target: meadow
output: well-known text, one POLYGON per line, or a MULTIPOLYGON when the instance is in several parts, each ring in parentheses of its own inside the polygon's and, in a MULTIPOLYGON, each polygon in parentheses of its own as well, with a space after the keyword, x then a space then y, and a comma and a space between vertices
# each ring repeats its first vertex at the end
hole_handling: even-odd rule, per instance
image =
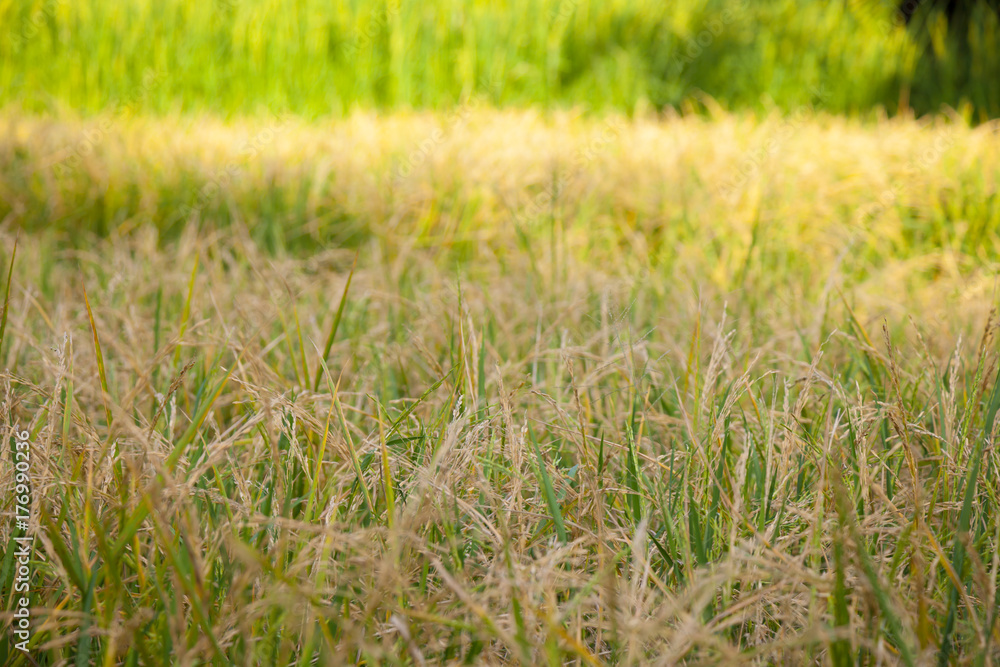
POLYGON ((730 110, 780 108, 787 112, 814 101, 810 89, 821 84, 831 91, 821 107, 831 112, 865 114, 876 108, 933 113, 966 102, 977 122, 1000 115, 1000 22, 995 12, 977 5, 958 35, 948 32, 937 14, 918 18, 928 29, 906 31, 896 12, 897 0, 700 0, 672 3, 653 0, 437 0, 419 3, 396 0, 206 0, 120 0, 14 0, 0 4, 0 101, 35 113, 94 114, 115 107, 138 113, 207 112, 228 117, 279 108, 312 119, 369 109, 448 109, 478 92, 502 107, 569 108, 633 113, 703 104, 706 97, 730 110))
MULTIPOLYGON (((471 108, 451 114, 360 114, 322 125, 300 121, 130 120, 111 130, 80 159, 51 164, 56 148, 86 144, 104 122, 7 116, 0 155, 6 219, 21 223, 16 258, 4 258, 8 293, 0 355, 7 415, 30 433, 37 512, 33 651, 51 663, 157 663, 320 664, 790 662, 918 664, 943 652, 960 664, 989 664, 997 658, 997 503, 995 289, 1000 141, 994 125, 970 127, 957 118, 885 120, 877 125, 819 114, 628 119, 471 108)), ((10 664, 28 664, 7 637, 0 646, 10 664)), ((14 580, 9 548, 1 575, 14 580)), ((17 230, 2 232, 12 255, 17 230)))
POLYGON ((1000 148, 992 14, 979 13, 961 49, 933 16, 929 32, 905 31, 882 3, 549 1, 396 3, 238 0, 106 3, 0 2, 0 9, 0 193, 0 427, 9 446, 0 463, 0 665, 566 665, 670 664, 993 665, 1000 663, 1000 484, 997 272, 1000 253, 1000 148), (707 28, 713 39, 694 57, 682 51, 707 28))

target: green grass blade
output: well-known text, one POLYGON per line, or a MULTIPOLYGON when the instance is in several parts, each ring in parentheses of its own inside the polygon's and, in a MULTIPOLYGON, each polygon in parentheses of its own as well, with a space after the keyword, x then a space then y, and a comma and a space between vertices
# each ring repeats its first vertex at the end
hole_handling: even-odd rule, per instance
MULTIPOLYGON (((845 562, 843 544, 843 536, 834 535, 833 542, 835 577, 833 599, 832 598, 833 608, 834 626, 838 631, 846 633, 850 630, 850 622, 848 604, 848 594, 845 575, 845 562)), ((835 667, 850 667, 852 651, 851 639, 847 637, 834 640, 830 645, 831 661, 835 667)), ((841 522, 840 529, 845 528, 841 522)))
POLYGON ((537 460, 539 478, 542 485, 547 505, 554 523, 559 541, 564 544, 568 542, 566 528, 558 500, 545 464, 545 460, 542 454, 541 449, 533 431, 529 425, 529 432, 537 460))
POLYGON ((629 490, 627 494, 628 502, 634 524, 638 525, 642 518, 642 505, 641 501, 638 466, 638 462, 635 439, 631 423, 629 421, 626 425, 626 431, 628 448, 627 452, 626 485, 629 490))
MULTIPOLYGON (((973 500, 976 494, 983 448, 987 439, 991 436, 997 412, 1000 407, 1000 369, 997 375, 988 405, 983 435, 979 440, 973 454, 969 471, 965 484, 964 495, 952 551, 951 566, 964 586, 966 553, 962 539, 970 530, 973 500)), ((948 664, 953 645, 952 638, 956 621, 960 592, 954 582, 951 582, 948 607, 938 658, 938 666, 943 667, 948 664)))
POLYGON ((99 378, 102 391, 102 400, 104 407, 110 437, 112 422, 112 416, 110 406, 108 402, 110 396, 105 367, 104 359, 95 320, 92 311, 85 285, 83 285, 83 291, 84 301, 88 317, 92 332, 98 368, 99 378))
POLYGON ((317 370, 313 390, 318 391, 319 385, 326 362, 333 345, 341 320, 347 300, 347 296, 357 264, 360 251, 355 256, 353 264, 348 276, 340 301, 339 305, 325 343, 323 353, 321 359, 322 362, 317 370))
POLYGON ((335 409, 351 456, 351 463, 357 478, 357 482, 362 491, 366 506, 372 517, 376 517, 375 507, 364 478, 363 471, 350 431, 342 410, 339 395, 339 381, 334 385, 326 365, 325 359, 320 358, 320 368, 325 371, 325 375, 331 396, 332 409, 335 409))
POLYGON ((86 591, 86 586, 83 566, 75 552, 69 548, 63 539, 62 532, 52 519, 45 507, 41 506, 39 512, 40 518, 46 529, 47 534, 59 559, 70 578, 71 582, 82 594, 86 591))
POLYGON ((182 311, 180 324, 178 333, 177 346, 174 353, 173 360, 173 364, 175 368, 179 361, 181 350, 181 344, 187 328, 190 315, 192 301, 195 282, 199 266, 199 258, 196 254, 189 280, 187 294, 182 311))
MULTIPOLYGON (((0 353, 2 353, 8 315, 10 292, 11 287, 13 270, 16 254, 18 240, 16 237, 10 261, 5 289, 2 313, 0 313, 0 353)), ((0 362, 4 358, 0 355, 0 362)))
POLYGON ((841 525, 846 526, 856 546, 856 551, 864 578, 868 581, 877 604, 885 620, 890 638, 898 650, 903 663, 910 667, 914 667, 916 663, 913 651, 904 634, 904 627, 886 589, 883 585, 873 562, 865 547, 864 541, 854 517, 854 509, 840 473, 835 466, 830 466, 830 479, 833 484, 836 505, 841 525))
POLYGON ((83 619, 80 626, 79 635, 76 652, 76 663, 77 667, 87 667, 90 663, 90 654, 92 649, 93 639, 89 632, 92 623, 91 610, 94 601, 95 587, 99 572, 96 568, 91 575, 84 597, 82 608, 83 619))

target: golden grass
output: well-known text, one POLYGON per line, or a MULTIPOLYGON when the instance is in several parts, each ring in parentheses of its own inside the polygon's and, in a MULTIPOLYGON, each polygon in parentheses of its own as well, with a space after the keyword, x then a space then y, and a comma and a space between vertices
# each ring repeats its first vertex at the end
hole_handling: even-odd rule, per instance
MULTIPOLYGON (((789 276, 760 270, 772 260, 791 266, 807 296, 839 273, 860 274, 872 282, 864 292, 870 297, 900 286, 927 285, 929 275, 951 282, 969 278, 967 255, 996 254, 998 139, 995 123, 971 129, 958 122, 895 120, 872 125, 804 113, 758 119, 744 116, 688 117, 666 120, 583 119, 569 115, 492 112, 471 103, 448 115, 356 115, 343 122, 314 125, 267 117, 252 121, 108 119, 74 123, 19 116, 4 118, 0 212, 10 222, 63 229, 72 235, 90 228, 122 233, 144 224, 181 227, 194 209, 210 223, 236 221, 262 234, 345 242, 336 235, 346 229, 365 238, 410 238, 415 246, 453 246, 465 241, 472 256, 510 246, 519 222, 533 240, 544 238, 557 217, 559 246, 568 256, 585 256, 590 264, 625 264, 630 271, 654 268, 702 277, 721 289, 735 288, 734 279, 753 277, 757 290, 783 288, 789 276), (761 243, 749 252, 755 228, 761 243), (794 256, 808 247, 808 263, 794 256)), ((966 296, 981 297, 990 285, 973 281, 962 286, 966 296)))
MULTIPOLYGON (((34 448, 34 655, 60 661, 286 664, 425 664, 923 663, 944 652, 962 664, 996 664, 1000 462, 991 432, 997 410, 994 293, 1000 140, 994 127, 894 119, 869 126, 826 116, 679 118, 630 121, 473 110, 461 121, 433 115, 358 116, 313 126, 290 120, 250 158, 239 153, 274 120, 121 120, 75 166, 45 166, 96 123, 7 116, 0 137, 3 248, 22 229, 0 362, 5 425, 29 428, 34 448), (358 259, 331 354, 321 359, 356 254, 358 259), (239 178, 199 199, 197 191, 231 162, 239 178), (766 157, 731 194, 724 189, 762 148, 766 157), (398 168, 423 141, 427 150, 405 175, 398 168), (897 198, 880 211, 866 209, 894 187, 897 198), (172 228, 164 221, 184 205, 194 207, 172 228), (553 206, 543 194, 564 174, 553 206), (104 211, 104 237, 89 215, 104 211), (349 247, 312 244, 341 237, 349 247)), ((2 464, 0 487, 12 486, 11 466, 2 464)), ((15 530, 4 521, 0 541, 7 545, 15 530)))

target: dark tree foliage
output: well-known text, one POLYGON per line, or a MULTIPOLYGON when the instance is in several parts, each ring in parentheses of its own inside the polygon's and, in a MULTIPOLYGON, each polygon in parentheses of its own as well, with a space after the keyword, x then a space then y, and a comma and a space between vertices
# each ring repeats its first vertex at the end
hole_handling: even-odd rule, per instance
POLYGON ((925 9, 942 11, 948 19, 948 25, 954 27, 967 25, 973 8, 977 3, 983 3, 995 11, 1000 12, 1000 0, 901 0, 898 5, 898 10, 909 26, 915 17, 925 9))
POLYGON ((964 101, 970 102, 977 111, 977 120, 1000 117, 1000 97, 995 84, 1000 80, 1000 46, 994 38, 996 19, 1000 19, 1000 0, 898 0, 895 5, 899 22, 905 21, 907 28, 924 46, 912 76, 901 82, 907 92, 910 106, 920 113, 938 111, 943 103, 954 107, 964 101), (932 39, 933 27, 941 17, 947 20, 947 33, 943 42, 932 39))

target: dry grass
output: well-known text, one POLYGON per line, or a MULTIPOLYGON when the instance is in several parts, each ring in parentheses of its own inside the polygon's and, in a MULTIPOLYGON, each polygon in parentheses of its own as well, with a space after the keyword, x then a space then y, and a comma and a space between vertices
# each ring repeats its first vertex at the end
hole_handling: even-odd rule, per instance
MULTIPOLYGON (((74 146, 88 126, 31 117, 7 117, 0 149, 4 249, 22 226, 0 359, 5 429, 21 423, 33 441, 35 660, 110 664, 417 664, 928 663, 944 652, 960 664, 995 664, 1000 655, 997 619, 1000 461, 991 429, 999 403, 993 306, 1000 141, 994 127, 899 120, 868 126, 829 117, 680 119, 630 122, 473 111, 462 123, 437 116, 358 116, 324 127, 289 122, 238 168, 240 179, 199 199, 199 188, 268 123, 121 120, 72 167, 40 169, 61 147, 74 146), (767 159, 730 193, 725 188, 761 147, 767 159), (398 165, 426 137, 433 141, 421 162, 402 176, 398 165), (860 212, 896 185, 897 198, 880 211, 860 212), (553 206, 539 195, 566 173, 553 206), (183 205, 196 207, 172 226, 167 219, 183 205)), ((12 664, 28 664, 7 636, 0 644, 12 664)), ((2 464, 0 487, 13 488, 13 466, 2 464)), ((0 542, 16 534, 5 520, 0 542)))

